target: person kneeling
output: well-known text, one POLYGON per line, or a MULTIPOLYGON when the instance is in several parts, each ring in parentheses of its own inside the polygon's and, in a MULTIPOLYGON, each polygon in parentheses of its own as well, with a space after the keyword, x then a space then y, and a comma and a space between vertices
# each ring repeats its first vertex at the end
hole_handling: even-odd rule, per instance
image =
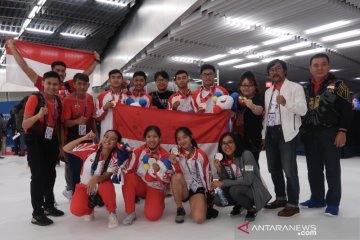
POLYGON ((95 139, 96 135, 91 131, 86 135, 68 143, 62 148, 66 153, 75 155, 84 161, 81 173, 80 183, 76 185, 75 191, 71 203, 70 209, 72 214, 80 217, 85 216, 85 221, 92 221, 94 217, 94 207, 98 205, 102 198, 109 213, 108 224, 108 228, 114 228, 118 226, 118 220, 115 212, 116 208, 116 195, 114 186, 110 179, 113 173, 117 173, 118 167, 118 160, 116 154, 116 146, 121 140, 121 135, 115 130, 108 130, 105 134, 100 144, 88 143, 80 143, 83 142, 95 139))
POLYGON ((218 146, 219 153, 215 156, 214 164, 220 179, 212 182, 212 186, 215 190, 216 193, 214 202, 218 206, 224 207, 225 206, 234 205, 238 208, 243 207, 247 210, 245 221, 250 222, 255 220, 256 215, 267 203, 272 197, 262 182, 259 168, 251 152, 242 150, 240 145, 232 133, 224 133, 221 137, 218 146))

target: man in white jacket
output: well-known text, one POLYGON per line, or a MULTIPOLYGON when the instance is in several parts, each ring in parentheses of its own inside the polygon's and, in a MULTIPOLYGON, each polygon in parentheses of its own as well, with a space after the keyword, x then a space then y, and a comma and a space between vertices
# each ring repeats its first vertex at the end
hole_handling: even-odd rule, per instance
POLYGON ((296 140, 301 124, 301 116, 305 115, 307 111, 306 101, 304 91, 302 86, 296 83, 290 81, 286 78, 287 72, 287 66, 285 62, 276 58, 267 65, 267 72, 270 78, 274 82, 273 86, 266 90, 265 95, 265 114, 263 124, 262 138, 265 145, 268 167, 270 173, 273 181, 276 196, 275 200, 264 207, 266 209, 273 209, 284 208, 278 214, 279 217, 291 217, 299 214, 299 190, 300 192, 296 158, 296 140), (286 189, 285 187, 284 172, 286 179, 286 189))

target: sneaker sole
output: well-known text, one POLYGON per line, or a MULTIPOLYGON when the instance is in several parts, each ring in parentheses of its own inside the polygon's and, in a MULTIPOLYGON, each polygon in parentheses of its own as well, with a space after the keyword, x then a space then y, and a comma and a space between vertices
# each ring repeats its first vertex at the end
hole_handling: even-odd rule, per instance
POLYGON ((337 217, 339 215, 334 215, 330 213, 325 213, 323 214, 329 217, 337 217))

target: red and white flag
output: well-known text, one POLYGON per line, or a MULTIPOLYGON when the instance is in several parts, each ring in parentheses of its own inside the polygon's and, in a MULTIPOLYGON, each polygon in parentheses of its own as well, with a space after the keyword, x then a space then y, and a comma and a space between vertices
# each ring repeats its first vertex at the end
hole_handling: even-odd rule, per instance
POLYGON ((221 135, 229 130, 229 114, 227 111, 223 111, 217 114, 203 113, 204 114, 173 111, 167 111, 163 110, 130 106, 119 104, 113 109, 114 123, 114 128, 120 132, 124 141, 128 143, 131 146, 136 148, 144 143, 144 137, 143 136, 145 128, 150 125, 158 126, 161 130, 161 144, 165 149, 170 150, 175 144, 175 132, 178 127, 187 127, 190 129, 200 148, 207 153, 212 168, 214 171, 213 162, 214 156, 217 152, 218 141, 221 135))
MULTIPOLYGON (((26 62, 37 74, 41 76, 46 72, 51 71, 51 63, 55 61, 63 61, 67 66, 65 81, 72 79, 75 73, 82 72, 86 69, 93 63, 94 59, 93 53, 84 51, 65 48, 46 45, 21 41, 14 41, 15 47, 26 62)), ((6 82, 20 86, 25 86, 29 90, 32 86, 34 91, 37 91, 33 83, 20 68, 17 64, 12 54, 11 50, 7 47, 6 52, 7 53, 6 58, 6 82)))

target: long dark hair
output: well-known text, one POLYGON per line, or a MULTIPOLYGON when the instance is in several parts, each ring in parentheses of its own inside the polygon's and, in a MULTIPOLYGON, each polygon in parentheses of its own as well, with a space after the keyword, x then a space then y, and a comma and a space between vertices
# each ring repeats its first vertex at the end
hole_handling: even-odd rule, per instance
POLYGON ((226 155, 222 149, 222 142, 224 138, 228 136, 232 138, 235 144, 235 148, 234 157, 241 157, 242 154, 244 149, 243 150, 243 146, 240 143, 239 139, 231 132, 227 132, 223 134, 222 134, 218 143, 218 152, 223 154, 224 158, 226 155))
POLYGON ((183 132, 186 135, 190 137, 192 146, 196 148, 198 148, 198 146, 196 140, 194 138, 190 129, 186 127, 180 127, 176 129, 175 134, 175 141, 177 145, 177 135, 179 132, 183 132))
MULTIPOLYGON (((93 163, 91 166, 91 176, 96 171, 98 164, 101 152, 102 152, 102 146, 100 146, 96 153, 94 162, 93 163)), ((107 170, 109 164, 112 157, 114 150, 115 152, 116 147, 116 145, 111 151, 108 156, 104 164, 104 166, 101 175, 107 170)), ((109 132, 113 132, 117 137, 117 143, 121 143, 122 137, 120 133, 116 130, 112 129, 108 130, 107 130, 104 135, 108 133, 109 132)))

